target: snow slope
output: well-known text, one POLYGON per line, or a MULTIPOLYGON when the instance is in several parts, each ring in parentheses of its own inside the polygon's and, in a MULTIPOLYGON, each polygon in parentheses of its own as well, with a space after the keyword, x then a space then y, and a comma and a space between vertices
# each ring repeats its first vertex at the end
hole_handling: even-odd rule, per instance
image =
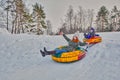
MULTIPOLYGON (((24 34, 18 35, 4 34, 0 34, 0 80, 119 80, 120 78, 119 73, 120 75, 120 42, 119 44, 120 38, 120 32, 113 32, 109 33, 98 33, 102 36, 103 40, 101 43, 97 44, 90 48, 88 48, 88 51, 86 57, 79 61, 72 63, 58 63, 52 60, 50 56, 42 57, 39 51, 39 49, 43 49, 44 45, 48 50, 52 50, 57 47, 61 45, 66 45, 67 43, 61 35, 59 36, 45 36, 28 35, 24 34)), ((83 34, 80 34, 80 38, 82 41, 83 35, 83 34)), ((69 36, 71 39, 72 35, 71 35, 66 35, 69 36)))

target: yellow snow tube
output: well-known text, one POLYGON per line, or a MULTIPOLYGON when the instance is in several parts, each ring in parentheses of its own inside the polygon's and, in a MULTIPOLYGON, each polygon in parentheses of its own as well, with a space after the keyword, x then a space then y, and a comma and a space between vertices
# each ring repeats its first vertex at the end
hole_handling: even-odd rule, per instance
POLYGON ((70 62, 77 61, 83 58, 85 55, 86 54, 85 51, 79 50, 75 50, 77 51, 67 52, 62 53, 60 57, 55 57, 57 56, 52 55, 52 59, 55 61, 60 62, 70 62))
POLYGON ((89 39, 84 38, 83 41, 84 42, 88 42, 90 44, 98 43, 102 41, 102 38, 98 36, 94 36, 96 37, 93 37, 89 39))

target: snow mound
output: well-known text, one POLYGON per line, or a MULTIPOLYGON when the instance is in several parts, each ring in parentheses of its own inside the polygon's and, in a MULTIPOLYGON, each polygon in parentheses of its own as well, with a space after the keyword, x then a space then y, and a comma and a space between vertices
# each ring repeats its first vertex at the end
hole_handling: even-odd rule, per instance
POLYGON ((11 34, 8 32, 9 31, 4 28, 0 28, 0 34, 11 34))
MULTIPOLYGON (((119 44, 120 38, 120 32, 113 32, 109 33, 105 32, 106 33, 99 33, 102 38, 102 42, 95 45, 89 48, 88 47, 88 51, 86 55, 82 60, 72 63, 58 63, 52 60, 51 57, 51 56, 42 57, 39 51, 41 48, 42 50, 44 46, 45 47, 49 50, 52 50, 61 45, 67 45, 67 43, 63 37, 62 35, 51 36, 43 35, 30 35, 24 34, 4 35, 0 35, 0 80, 119 80, 120 78, 119 73, 120 75, 120 42, 119 44)), ((83 39, 83 34, 79 33, 80 39, 83 39)), ((66 35, 70 38, 72 38, 73 34, 69 35, 66 35)))

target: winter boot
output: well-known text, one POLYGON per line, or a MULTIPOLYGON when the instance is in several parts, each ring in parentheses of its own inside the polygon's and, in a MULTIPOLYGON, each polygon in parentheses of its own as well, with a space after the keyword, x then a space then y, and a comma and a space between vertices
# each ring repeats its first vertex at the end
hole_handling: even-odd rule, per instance
POLYGON ((40 51, 42 56, 45 57, 45 51, 44 53, 41 49, 40 51))

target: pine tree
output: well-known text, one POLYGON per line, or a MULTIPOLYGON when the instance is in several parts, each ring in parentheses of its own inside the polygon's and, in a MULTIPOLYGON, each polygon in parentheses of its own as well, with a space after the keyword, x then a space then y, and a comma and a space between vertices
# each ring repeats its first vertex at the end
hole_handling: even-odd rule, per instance
POLYGON ((97 27, 100 27, 100 31, 104 31, 106 25, 108 25, 108 13, 109 13, 105 6, 102 6, 99 11, 97 15, 97 25, 98 23, 97 27))
POLYGON ((23 16, 24 18, 24 24, 25 32, 31 32, 32 31, 32 27, 36 26, 34 24, 34 23, 33 19, 32 14, 31 14, 27 12, 26 13, 25 12, 23 16))
POLYGON ((46 28, 46 26, 45 21, 44 21, 46 17, 42 6, 37 3, 34 5, 33 6, 33 13, 35 20, 37 23, 37 33, 38 35, 42 33, 42 28, 46 28))
POLYGON ((23 28, 24 19, 23 15, 25 14, 25 7, 24 9, 25 6, 22 0, 13 0, 13 4, 14 2, 13 6, 14 8, 12 12, 16 12, 13 14, 15 17, 13 21, 12 33, 22 33, 20 32, 24 33, 24 26, 23 28))
POLYGON ((112 22, 111 25, 113 26, 113 30, 116 31, 117 29, 117 28, 119 21, 119 14, 120 14, 116 6, 115 5, 111 12, 111 18, 112 22))

